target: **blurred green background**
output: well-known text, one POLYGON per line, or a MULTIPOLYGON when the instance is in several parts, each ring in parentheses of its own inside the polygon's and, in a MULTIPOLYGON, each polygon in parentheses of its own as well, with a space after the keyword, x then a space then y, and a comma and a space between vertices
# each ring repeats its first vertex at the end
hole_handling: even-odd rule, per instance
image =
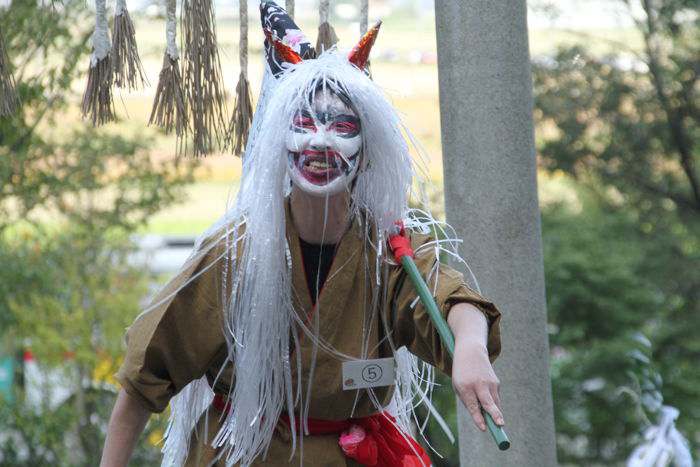
MULTIPOLYGON (((697 0, 529 2, 540 204, 542 212, 552 377, 559 461, 563 465, 622 465, 663 403, 679 408, 678 428, 690 441, 695 458, 700 457, 700 199, 699 16, 697 0)), ((114 93, 119 121, 96 129, 81 120, 79 106, 88 66, 92 13, 83 0, 49 3, 22 0, 0 3, 0 27, 23 105, 18 116, 0 118, 0 463, 4 465, 97 465, 116 386, 111 377, 122 358, 124 328, 133 320, 152 286, 164 277, 132 263, 136 234, 197 235, 224 212, 230 194, 235 194, 241 170, 240 159, 224 153, 199 160, 176 159, 174 139, 147 125, 164 49, 163 2, 131 6, 140 54, 151 86, 142 91, 114 93)), ((372 73, 431 157, 425 166, 433 211, 443 216, 441 185, 442 174, 434 17, 431 1, 370 1, 370 18, 382 17, 384 25, 373 54, 372 73)), ((230 112, 238 71, 238 24, 231 5, 221 5, 217 29, 230 112)), ((332 18, 343 48, 350 48, 358 36, 356 1, 337 1, 332 18)), ((132 465, 155 465, 165 420, 163 415, 152 418, 132 465)), ((255 91, 262 75, 261 39, 252 2, 250 80, 255 91)), ((456 449, 430 424, 429 440, 445 458, 434 457, 436 465, 457 465, 456 449)), ((315 38, 316 12, 313 2, 297 1, 297 16, 303 30, 315 38)), ((456 428, 455 401, 446 378, 434 401, 456 428)))

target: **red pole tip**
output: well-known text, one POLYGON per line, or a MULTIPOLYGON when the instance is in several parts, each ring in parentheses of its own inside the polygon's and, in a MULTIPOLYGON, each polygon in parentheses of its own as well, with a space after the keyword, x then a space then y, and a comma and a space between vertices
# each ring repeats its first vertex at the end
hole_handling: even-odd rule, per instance
POLYGON ((398 233, 389 236, 389 244, 393 253, 394 259, 397 263, 401 263, 403 256, 408 256, 412 258, 414 257, 414 252, 412 249, 410 239, 406 234, 403 222, 399 220, 395 222, 398 229, 398 233))

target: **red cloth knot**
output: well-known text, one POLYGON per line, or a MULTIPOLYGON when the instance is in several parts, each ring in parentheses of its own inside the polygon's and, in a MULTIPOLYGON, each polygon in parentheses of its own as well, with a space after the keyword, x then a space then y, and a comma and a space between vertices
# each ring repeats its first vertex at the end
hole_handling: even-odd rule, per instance
POLYGON ((432 464, 424 450, 411 436, 401 431, 396 424, 395 418, 386 411, 363 418, 351 419, 352 425, 340 435, 339 443, 345 455, 363 465, 373 467, 428 467, 432 464))
POLYGON ((394 259, 397 263, 401 263, 402 256, 408 256, 412 258, 414 257, 414 252, 412 249, 410 240, 406 234, 403 222, 399 220, 395 222, 398 233, 389 236, 389 244, 393 252, 394 259))

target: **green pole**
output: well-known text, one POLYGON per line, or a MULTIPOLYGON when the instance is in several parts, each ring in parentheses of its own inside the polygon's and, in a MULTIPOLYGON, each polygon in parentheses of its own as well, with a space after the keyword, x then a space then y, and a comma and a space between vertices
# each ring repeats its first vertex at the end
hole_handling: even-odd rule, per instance
MULTIPOLYGON (((401 259, 402 266, 407 273, 414 285, 422 302, 435 326, 442 341, 452 357, 454 357, 454 350, 455 344, 454 337, 447 323, 440 313, 431 293, 426 283, 423 279, 412 258, 408 255, 403 255, 401 259)), ((507 450, 510 446, 510 442, 503 428, 496 424, 489 413, 481 409, 481 410, 487 425, 488 429, 497 445, 500 450, 507 450)))

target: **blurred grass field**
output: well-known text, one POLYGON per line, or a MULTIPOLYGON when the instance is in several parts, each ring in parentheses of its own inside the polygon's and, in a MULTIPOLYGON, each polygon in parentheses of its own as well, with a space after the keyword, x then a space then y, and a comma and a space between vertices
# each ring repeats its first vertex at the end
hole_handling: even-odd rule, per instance
MULTIPOLYGON (((442 184, 439 100, 434 17, 430 16, 414 17, 399 13, 385 18, 380 35, 372 54, 373 79, 382 87, 428 155, 427 175, 432 184, 442 184)), ((196 173, 196 182, 187 188, 186 201, 154 216, 144 230, 150 233, 171 234, 196 234, 202 231, 224 212, 229 195, 237 189, 241 173, 241 160, 229 154, 216 154, 203 159, 196 173)), ((175 157, 175 137, 163 135, 156 129, 147 125, 162 60, 165 26, 163 20, 136 16, 135 27, 140 54, 150 85, 146 89, 133 92, 115 91, 115 101, 119 122, 108 125, 107 130, 130 136, 155 137, 152 153, 166 164, 175 157)), ((584 42, 600 54, 619 42, 634 46, 640 42, 631 30, 591 30, 584 33, 549 29, 530 31, 530 45, 532 57, 550 55, 558 46, 584 42)), ((227 104, 231 113, 233 105, 232 95, 238 76, 238 24, 232 20, 219 20, 217 29, 224 80, 228 94, 227 104)), ((58 137, 70 134, 70 129, 86 123, 81 120, 79 110, 80 98, 85 81, 84 74, 73 83, 74 97, 60 127, 44 129, 58 137)), ((262 77, 261 35, 255 14, 251 22, 249 73, 252 89, 256 92, 262 77)), ((357 23, 336 25, 341 50, 351 48, 359 36, 357 23)), ((564 191, 564 181, 541 177, 540 194, 543 202, 564 191)), ((311 37, 315 37, 316 29, 314 17, 299 18, 302 29, 311 37)))

